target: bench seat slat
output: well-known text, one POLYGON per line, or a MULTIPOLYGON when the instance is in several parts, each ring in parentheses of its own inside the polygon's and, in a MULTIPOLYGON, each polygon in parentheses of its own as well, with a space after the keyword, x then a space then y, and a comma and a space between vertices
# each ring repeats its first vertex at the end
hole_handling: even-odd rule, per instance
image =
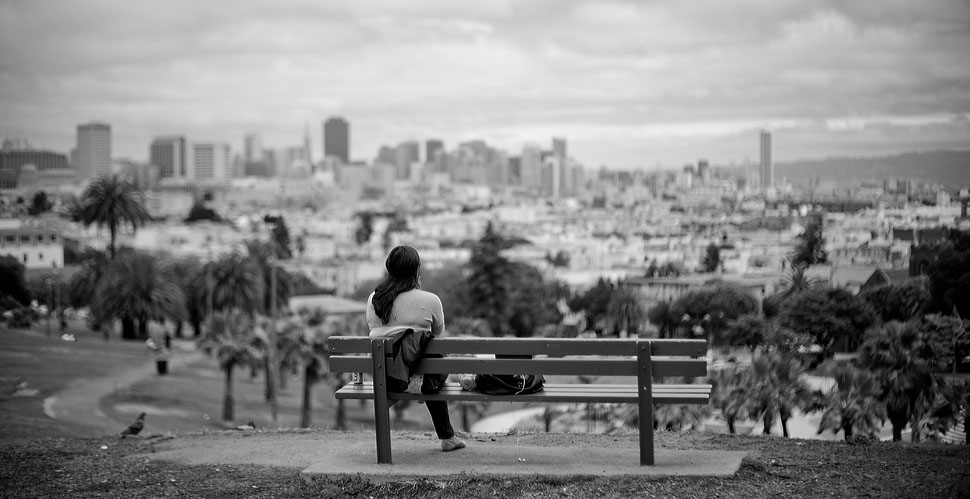
MULTIPOLYGON (((602 358, 568 359, 543 358, 533 359, 486 359, 470 357, 436 358, 423 359, 413 372, 420 373, 519 374, 568 375, 617 376, 637 376, 637 365, 635 359, 614 359, 602 358)), ((676 359, 654 358, 652 362, 652 375, 659 377, 700 377, 707 376, 707 363, 705 359, 676 359)), ((368 357, 356 356, 331 356, 329 360, 331 372, 359 372, 370 373, 373 369, 372 362, 368 357)))
MULTIPOLYGON (((600 355, 615 356, 636 356, 636 340, 626 339, 529 338, 517 338, 513 340, 493 338, 437 338, 429 343, 426 354, 488 354, 511 355, 543 355, 556 356, 587 355, 593 352, 600 355)), ((676 356, 699 357, 705 356, 707 352, 706 340, 672 339, 655 340, 651 339, 652 356, 676 356)), ((370 337, 334 336, 327 339, 331 353, 340 354, 360 353, 368 355, 370 351, 370 337)))
MULTIPOLYGON (((533 394, 511 395, 503 396, 482 394, 463 390, 457 383, 446 383, 439 394, 427 394, 419 395, 403 393, 388 393, 388 400, 420 400, 550 402, 619 403, 632 403, 637 401, 637 385, 595 385, 569 384, 546 384, 543 391, 533 394), (607 386, 611 389, 600 389, 607 386)), ((655 404, 708 404, 712 385, 691 384, 687 385, 659 385, 653 385, 653 400, 655 404)), ((336 392, 335 397, 339 399, 373 399, 373 386, 370 381, 362 384, 348 384, 336 392)))

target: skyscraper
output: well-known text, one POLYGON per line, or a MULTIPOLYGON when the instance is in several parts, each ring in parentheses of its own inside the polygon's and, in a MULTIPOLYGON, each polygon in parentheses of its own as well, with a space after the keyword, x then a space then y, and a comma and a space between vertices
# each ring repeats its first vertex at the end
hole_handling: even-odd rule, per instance
POLYGON ((96 122, 77 125, 76 164, 75 168, 78 179, 92 179, 102 175, 111 174, 111 129, 109 124, 96 122))
POLYGON ((533 144, 529 144, 524 147, 520 160, 520 174, 521 184, 526 187, 538 188, 541 184, 542 168, 542 152, 540 148, 533 144))
POLYGON ((223 143, 193 143, 192 148, 192 165, 191 178, 196 181, 226 183, 231 177, 230 145, 223 143))
POLYGON ((552 142, 553 155, 558 165, 558 170, 557 177, 559 181, 558 194, 572 194, 573 190, 572 183, 572 176, 567 173, 567 142, 565 138, 557 138, 553 137, 552 142))
POLYGON ((155 165, 159 168, 159 178, 170 178, 185 179, 187 176, 187 153, 186 140, 184 136, 166 136, 154 138, 150 146, 149 163, 155 165))
POLYGON ((244 136, 244 141, 243 160, 248 163, 263 160, 262 156, 263 150, 261 140, 259 134, 248 134, 244 136))
POLYGON ((774 170, 772 160, 772 137, 770 132, 763 130, 760 133, 760 182, 762 187, 771 187, 774 183, 774 170))
POLYGON ((343 117, 330 117, 324 123, 324 153, 325 157, 335 157, 340 159, 343 164, 350 164, 350 135, 349 124, 343 117))
POLYGON ((430 163, 434 161, 436 153, 444 150, 444 144, 442 140, 436 139, 428 139, 425 143, 425 163, 430 163))
POLYGON ((412 164, 419 162, 420 148, 420 144, 416 141, 406 141, 399 144, 396 149, 395 163, 397 170, 397 176, 398 180, 405 180, 409 178, 412 164))

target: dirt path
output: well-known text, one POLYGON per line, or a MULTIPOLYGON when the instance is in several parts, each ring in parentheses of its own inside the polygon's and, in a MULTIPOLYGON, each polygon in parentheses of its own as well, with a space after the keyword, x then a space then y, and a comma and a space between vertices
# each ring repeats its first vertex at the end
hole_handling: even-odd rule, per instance
MULTIPOLYGON (((92 379, 80 378, 73 381, 64 389, 46 398, 43 402, 44 414, 53 419, 68 421, 91 428, 97 434, 112 434, 120 432, 131 421, 117 421, 107 416, 99 407, 100 400, 114 391, 128 387, 151 376, 157 375, 155 361, 148 361, 145 365, 117 372, 109 376, 92 379)), ((175 351, 169 362, 169 369, 176 369, 203 358, 203 354, 187 347, 176 346, 175 351)))

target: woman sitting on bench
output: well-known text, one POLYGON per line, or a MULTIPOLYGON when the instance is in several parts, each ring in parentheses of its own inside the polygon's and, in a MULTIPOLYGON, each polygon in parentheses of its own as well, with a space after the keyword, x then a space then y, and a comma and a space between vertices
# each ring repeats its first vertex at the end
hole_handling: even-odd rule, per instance
MULTIPOLYGON (((420 289, 420 257, 416 249, 409 246, 397 246, 391 250, 385 262, 386 276, 367 299, 366 318, 371 337, 394 336, 408 330, 418 334, 429 333, 434 336, 442 335, 445 329, 442 305, 438 296, 420 289)), ((465 442, 456 436, 450 421, 447 401, 425 401, 443 451, 447 452, 465 447, 465 442)), ((388 389, 403 391, 402 387, 394 383, 388 383, 388 389)))

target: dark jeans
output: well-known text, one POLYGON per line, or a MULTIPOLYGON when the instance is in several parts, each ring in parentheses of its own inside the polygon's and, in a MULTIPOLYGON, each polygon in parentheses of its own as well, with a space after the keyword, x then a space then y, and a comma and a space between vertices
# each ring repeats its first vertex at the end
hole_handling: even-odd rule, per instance
POLYGON ((437 435, 439 439, 447 439, 453 437, 455 433, 453 429, 450 421, 448 405, 447 401, 430 401, 424 401, 432 418, 432 421, 437 435))
MULTIPOLYGON (((450 419, 448 405, 447 401, 424 401, 430 414, 437 435, 439 439, 447 439, 453 437, 455 433, 451 424, 450 419)), ((436 393, 447 376, 441 376, 441 380, 435 385, 433 377, 436 378, 441 375, 426 375, 422 391, 426 393, 436 393), (435 386, 435 388, 429 389, 431 386, 435 386)), ((403 392, 407 388, 406 384, 392 382, 396 380, 389 379, 388 388, 391 391, 403 392)))

